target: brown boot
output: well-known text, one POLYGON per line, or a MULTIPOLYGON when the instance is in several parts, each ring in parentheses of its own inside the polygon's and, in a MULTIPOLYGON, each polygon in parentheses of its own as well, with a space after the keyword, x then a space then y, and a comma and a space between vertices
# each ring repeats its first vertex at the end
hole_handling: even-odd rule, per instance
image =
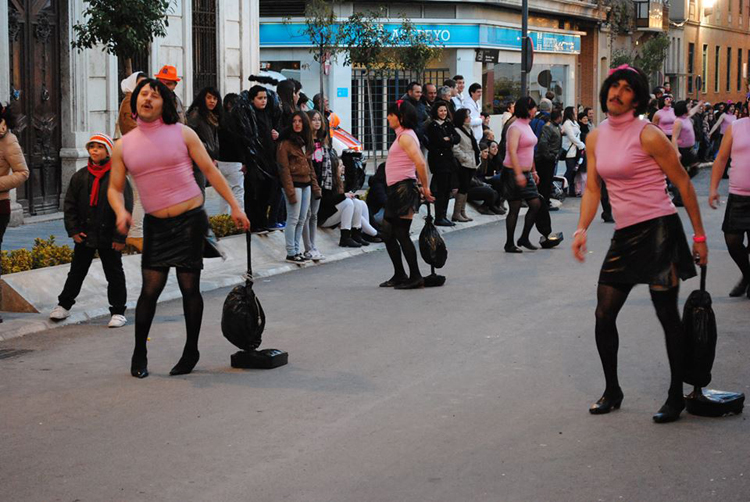
POLYGON ((465 222, 469 221, 462 216, 462 209, 466 202, 467 194, 456 194, 454 202, 454 209, 451 221, 458 222, 465 222))
POLYGON ((466 215, 466 210, 468 194, 464 194, 466 195, 463 195, 463 199, 461 209, 461 216, 465 219, 463 220, 469 222, 474 220, 466 215))

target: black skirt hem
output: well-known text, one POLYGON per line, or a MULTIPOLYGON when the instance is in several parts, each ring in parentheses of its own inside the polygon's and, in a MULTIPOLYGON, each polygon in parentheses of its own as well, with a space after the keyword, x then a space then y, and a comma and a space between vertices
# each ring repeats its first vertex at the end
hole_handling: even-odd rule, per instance
POLYGON ((208 216, 202 206, 173 217, 165 218, 158 218, 147 214, 144 218, 144 240, 141 267, 147 269, 153 269, 173 267, 194 270, 199 270, 203 268, 204 247, 209 228, 208 216))
POLYGON ((722 231, 726 233, 742 233, 750 230, 750 196, 744 196, 730 193, 727 199, 727 203, 722 226, 722 231))

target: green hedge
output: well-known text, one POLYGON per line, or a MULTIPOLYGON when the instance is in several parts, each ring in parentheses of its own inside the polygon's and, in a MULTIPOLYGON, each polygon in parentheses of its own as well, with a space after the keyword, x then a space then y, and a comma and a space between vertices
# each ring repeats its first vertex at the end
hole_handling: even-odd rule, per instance
POLYGON ((53 266, 70 263, 72 261, 73 251, 68 245, 56 245, 54 236, 50 236, 48 240, 39 238, 35 239, 33 248, 30 251, 26 248, 9 251, 2 251, 1 255, 2 271, 3 274, 8 274, 53 266))

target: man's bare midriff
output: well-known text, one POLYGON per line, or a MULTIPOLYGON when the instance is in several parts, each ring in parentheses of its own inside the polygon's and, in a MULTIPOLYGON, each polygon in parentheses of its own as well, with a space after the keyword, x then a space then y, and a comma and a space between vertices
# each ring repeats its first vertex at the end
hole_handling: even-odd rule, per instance
POLYGON ((167 218, 174 217, 201 206, 204 200, 203 195, 198 195, 198 196, 183 202, 156 211, 148 214, 154 217, 159 218, 167 218))

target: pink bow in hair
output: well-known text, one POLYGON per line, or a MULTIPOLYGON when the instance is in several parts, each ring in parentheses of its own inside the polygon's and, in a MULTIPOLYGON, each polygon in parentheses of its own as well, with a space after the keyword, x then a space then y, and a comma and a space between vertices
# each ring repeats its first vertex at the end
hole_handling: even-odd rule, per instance
POLYGON ((627 64, 623 64, 615 68, 610 69, 608 75, 609 76, 610 76, 614 73, 620 70, 629 70, 638 73, 638 71, 634 68, 627 64))

